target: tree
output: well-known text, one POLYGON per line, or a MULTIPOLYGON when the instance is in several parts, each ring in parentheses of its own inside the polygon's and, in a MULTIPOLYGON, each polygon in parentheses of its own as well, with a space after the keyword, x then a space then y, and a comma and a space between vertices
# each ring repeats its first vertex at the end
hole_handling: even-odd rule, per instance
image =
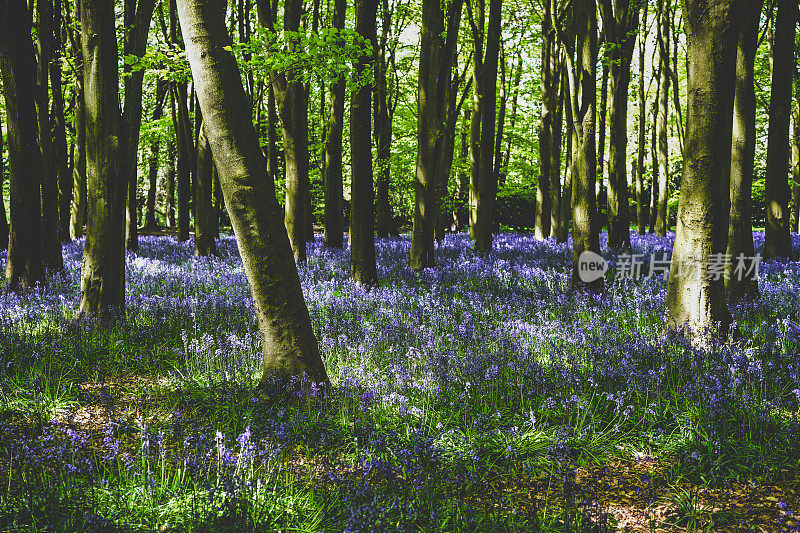
POLYGON ((492 250, 492 222, 497 191, 497 176, 494 171, 492 158, 494 145, 495 127, 496 89, 502 6, 502 0, 489 0, 489 16, 488 25, 484 28, 485 7, 484 0, 477 0, 474 17, 471 8, 471 0, 467 0, 470 24, 472 28, 474 49, 473 60, 473 75, 475 95, 473 110, 473 123, 476 127, 471 131, 472 161, 470 183, 471 201, 471 232, 475 242, 474 249, 480 255, 486 255, 492 250))
POLYGON ((220 0, 178 0, 178 11, 198 100, 204 119, 204 127, 219 174, 220 182, 250 287, 262 340, 264 366, 260 387, 289 384, 293 380, 305 378, 317 383, 327 384, 328 380, 305 303, 287 232, 282 220, 282 212, 275 196, 275 188, 266 171, 266 165, 251 118, 251 113, 235 58, 229 51, 231 42, 224 24, 225 1, 220 0))
POLYGON ((125 141, 124 145, 122 167, 128 182, 126 238, 126 249, 131 250, 138 250, 138 201, 137 197, 139 136, 141 123, 144 70, 140 69, 134 71, 131 66, 135 59, 144 55, 151 21, 157 0, 124 0, 123 23, 125 30, 123 41, 124 68, 124 83, 123 134, 125 141))
POLYGON ((757 44, 760 16, 763 0, 742 0, 743 9, 738 36, 731 156, 730 183, 730 216, 728 232, 727 253, 732 259, 725 278, 726 292, 729 299, 735 301, 745 297, 756 298, 759 294, 758 284, 756 279, 739 275, 736 271, 736 258, 741 255, 749 258, 755 255, 752 231, 751 217, 752 187, 756 138, 756 104, 754 78, 754 66, 757 44))
POLYGON ((647 19, 649 2, 644 2, 644 10, 640 30, 638 34, 639 63, 637 96, 638 100, 638 130, 637 157, 635 165, 636 215, 639 235, 644 235, 646 230, 648 209, 644 202, 644 171, 646 147, 646 115, 647 117, 644 79, 645 75, 645 57, 647 29, 647 19))
POLYGON ((420 36, 420 49, 417 114, 417 151, 414 190, 414 214, 410 255, 410 266, 418 270, 431 267, 435 265, 434 244, 435 228, 440 202, 437 196, 438 180, 442 179, 444 130, 447 119, 447 104, 451 87, 451 72, 463 4, 463 0, 452 0, 447 7, 447 17, 440 0, 423 0, 420 36))
MULTIPOLYGON (((35 96, 39 142, 41 153, 41 212, 42 220, 41 235, 42 256, 45 266, 54 270, 62 270, 64 265, 59 235, 58 200, 58 176, 53 148, 49 99, 49 89, 50 65, 54 44, 52 7, 52 0, 37 0, 36 5, 38 61, 36 67, 36 89, 35 96)), ((54 93, 62 89, 53 87, 54 93)))
MULTIPOLYGON (((359 283, 366 286, 373 286, 377 281, 377 273, 374 242, 374 231, 375 219, 372 165, 371 124, 372 108, 372 85, 362 85, 351 95, 350 128, 350 138, 352 169, 350 224, 350 275, 359 283)), ((372 54, 362 53, 356 66, 357 73, 361 76, 369 69, 373 69, 376 31, 377 0, 355 0, 355 28, 357 33, 372 45, 372 54)))
POLYGON ((201 123, 196 146, 197 150, 196 190, 194 206, 195 210, 195 255, 200 256, 216 255, 216 243, 214 233, 214 220, 212 191, 213 181, 214 165, 210 146, 206 136, 204 127, 201 123))
POLYGON ((545 0, 544 5, 545 11, 542 20, 542 40, 541 94, 542 100, 539 133, 539 178, 537 183, 536 212, 534 235, 538 240, 550 236, 553 219, 551 211, 559 212, 556 194, 551 193, 551 187, 556 187, 559 180, 557 175, 560 171, 560 163, 553 171, 552 146, 556 141, 556 118, 558 102, 560 72, 558 62, 558 54, 551 0, 545 0))
POLYGON ((659 59, 658 78, 657 119, 656 123, 658 175, 658 192, 655 213, 655 234, 659 236, 666 236, 669 226, 667 207, 668 201, 669 159, 667 132, 668 108, 669 76, 668 72, 669 64, 669 0, 657 0, 657 35, 659 59))
POLYGON ((788 203, 789 197, 788 176, 790 107, 793 71, 795 67, 794 43, 795 27, 797 19, 797 2, 785 0, 779 1, 774 34, 772 80, 769 110, 769 122, 767 148, 767 160, 765 174, 765 191, 766 209, 764 259, 782 258, 787 259, 791 256, 788 203))
MULTIPOLYGON (((72 205, 70 213, 70 238, 75 239, 83 236, 83 229, 86 223, 87 185, 85 107, 83 69, 78 68, 75 73, 75 86, 73 123, 75 132, 72 179, 72 205)), ((77 66, 83 63, 80 29, 70 29, 73 60, 77 66)), ((80 0, 75 0, 75 15, 79 23, 80 17, 80 0)))
MULTIPOLYGON (((343 197, 343 182, 342 145, 345 92, 345 80, 341 76, 330 84, 330 110, 326 127, 325 138, 325 161, 323 174, 324 192, 324 240, 325 246, 339 248, 343 247, 343 215, 342 211, 343 197)), ((344 28, 347 3, 343 0, 334 0, 332 23, 334 28, 340 30, 344 28)))
POLYGON ((686 148, 680 192, 676 238, 672 256, 667 293, 668 328, 685 328, 685 333, 696 342, 703 343, 708 334, 724 334, 730 322, 722 276, 715 276, 709 270, 709 265, 726 251, 730 202, 731 139, 737 34, 740 5, 739 0, 685 0, 688 59, 688 92, 686 148))
POLYGON ((596 214, 596 156, 595 133, 596 91, 597 33, 596 8, 593 0, 577 0, 573 5, 571 25, 569 34, 557 25, 559 36, 566 49, 567 71, 569 82, 569 100, 572 141, 575 145, 571 163, 571 189, 573 252, 573 267, 572 282, 574 286, 586 287, 591 290, 601 290, 603 286, 603 277, 585 284, 580 279, 580 257, 585 252, 600 253, 598 229, 594 222, 596 214))
POLYGON ((13 291, 30 287, 43 280, 44 270, 40 244, 41 240, 40 197, 41 154, 38 142, 37 119, 34 97, 35 91, 35 63, 31 32, 31 19, 24 0, 0 0, 0 73, 2 77, 7 118, 7 141, 9 158, 10 220, 7 263, 6 268, 7 289, 13 291))
MULTIPOLYGON (((0 194, 0 250, 4 250, 8 248, 8 244, 9 230, 5 207, 5 202, 0 194)), ((4 165, 0 161, 0 191, 4 191, 4 165)), ((2 135, 0 135, 0 154, 3 154, 3 148, 2 135)), ((2 131, 2 117, 0 117, 0 131, 2 131)))
POLYGON ((631 73, 631 65, 639 22, 640 0, 600 0, 600 9, 603 19, 603 31, 607 45, 610 64, 609 72, 611 90, 609 155, 608 170, 609 247, 617 249, 630 248, 630 222, 627 171, 627 136, 628 96, 631 73))
POLYGON ((85 317, 106 315, 124 309, 125 270, 124 221, 127 180, 121 165, 121 147, 122 119, 119 107, 118 88, 118 55, 113 4, 103 0, 80 0, 80 10, 84 83, 87 174, 87 232, 82 265, 80 314, 85 317))

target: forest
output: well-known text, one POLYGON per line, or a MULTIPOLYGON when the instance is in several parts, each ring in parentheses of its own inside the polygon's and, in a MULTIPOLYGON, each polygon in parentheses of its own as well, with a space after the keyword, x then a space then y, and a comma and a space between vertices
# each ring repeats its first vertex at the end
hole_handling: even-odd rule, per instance
POLYGON ((221 0, 0 0, 0 264, 6 271, 0 283, 0 531, 349 531, 800 531, 800 67, 800 3, 791 0, 221 0))

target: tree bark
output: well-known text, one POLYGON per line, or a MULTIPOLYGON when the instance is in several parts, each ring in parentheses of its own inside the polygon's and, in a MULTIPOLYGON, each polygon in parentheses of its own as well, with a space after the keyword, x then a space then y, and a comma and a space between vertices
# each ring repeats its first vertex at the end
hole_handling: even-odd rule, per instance
POLYGON ((800 232, 800 70, 795 70, 794 89, 795 92, 792 106, 793 110, 793 130, 792 153, 792 178, 793 184, 791 188, 792 202, 792 207, 790 215, 790 231, 795 232, 800 232))
POLYGON ((604 21, 603 25, 605 38, 609 49, 611 95, 608 176, 609 246, 617 250, 630 248, 630 220, 629 197, 627 174, 627 133, 628 99, 633 51, 639 26, 639 3, 628 0, 601 0, 601 9, 604 21))
MULTIPOLYGON (((177 150, 176 143, 174 139, 167 140, 167 162, 166 185, 166 196, 165 203, 166 223, 167 227, 174 228, 176 224, 175 215, 175 198, 176 166, 177 150)), ((174 102, 174 98, 170 99, 174 102)))
POLYGON ((726 333, 731 319, 727 306, 723 278, 710 275, 709 264, 726 251, 730 208, 730 185, 732 116, 736 69, 735 64, 740 4, 739 0, 685 0, 687 44, 689 57, 686 147, 678 211, 678 219, 667 291, 667 326, 672 329, 681 329, 697 344, 704 345, 710 335, 726 333))
POLYGON ((597 199, 596 216, 593 223, 596 225, 596 232, 601 233, 605 224, 609 223, 608 214, 604 213, 608 199, 608 195, 604 185, 604 166, 606 139, 607 113, 608 111, 608 82, 609 72, 608 57, 604 56, 601 79, 598 128, 597 149, 597 178, 596 185, 597 199))
POLYGON ((122 123, 118 95, 118 61, 114 6, 105 0, 81 0, 81 13, 82 47, 84 62, 85 115, 87 166, 87 234, 82 265, 80 314, 85 317, 106 315, 124 310, 125 292, 124 208, 127 179, 121 167, 122 153, 121 139, 122 123))
POLYGON ((440 211, 440 200, 437 196, 437 186, 442 172, 444 131, 447 119, 446 110, 451 83, 450 75, 464 0, 451 0, 446 18, 440 0, 423 0, 420 39, 420 53, 418 87, 417 138, 417 156, 416 160, 414 214, 410 255, 410 266, 418 270, 435 266, 434 241, 437 215, 440 211))
POLYGON ((756 105, 754 79, 754 64, 757 46, 759 23, 763 0, 740 0, 743 10, 738 31, 735 90, 733 113, 730 180, 730 215, 728 232, 727 253, 732 259, 725 277, 726 294, 732 302, 746 298, 757 298, 759 294, 758 281, 750 276, 742 276, 736 272, 737 258, 741 255, 749 259, 755 255, 751 220, 752 184, 754 173, 754 164, 756 137, 756 105))
POLYGON ((191 126, 189 122, 189 116, 187 104, 187 82, 174 82, 172 88, 175 105, 175 116, 173 122, 176 139, 177 171, 176 175, 177 195, 177 215, 178 241, 188 241, 190 230, 190 209, 189 205, 192 177, 191 152, 193 148, 190 138, 191 126))
POLYGON ((638 99, 638 134, 636 168, 636 215, 639 235, 644 235, 646 231, 648 210, 644 202, 645 198, 644 189, 644 176, 646 145, 646 119, 647 115, 646 108, 645 81, 645 60, 647 19, 649 2, 645 2, 641 25, 638 32, 639 70, 637 95, 638 99))
POLYGON ((669 229, 668 206, 669 155, 667 133, 668 107, 669 77, 668 73, 669 65, 668 51, 669 33, 669 0, 657 0, 658 20, 659 78, 657 132, 658 186, 658 198, 656 210, 655 229, 655 234, 664 237, 669 229))
MULTIPOLYGON (((330 111, 327 122, 325 140, 324 191, 324 242, 327 247, 339 248, 343 247, 343 166, 342 162, 343 144, 343 132, 345 89, 345 80, 340 78, 330 83, 330 111)), ((332 21, 333 27, 339 30, 344 28, 347 3, 343 0, 335 0, 332 21)))
POLYGON ((210 145, 205 133, 205 128, 201 125, 197 141, 197 186, 195 198, 195 255, 200 256, 216 255, 216 243, 214 233, 214 219, 212 194, 214 165, 210 145))
POLYGON ((49 65, 49 73, 53 96, 52 114, 53 120, 53 133, 54 137, 53 150, 54 164, 57 177, 58 189, 58 234, 60 242, 68 242, 70 238, 70 202, 72 198, 72 177, 69 170, 66 131, 64 95, 62 89, 62 73, 61 68, 62 46, 62 0, 55 0, 53 12, 54 45, 52 50, 53 58, 49 65))
MULTIPOLYGON (((481 23, 472 28, 476 46, 480 43, 476 48, 474 60, 476 100, 480 110, 480 131, 477 155, 477 174, 471 175, 471 186, 474 205, 472 216, 474 251, 481 256, 487 256, 492 250, 492 225, 497 189, 497 176, 494 172, 492 160, 495 131, 496 91, 502 5, 502 0, 489 0, 489 19, 486 31, 486 41, 485 56, 483 49, 483 28, 481 23)), ((478 9, 483 10, 484 1, 480 0, 478 9)))
MULTIPOLYGON (((351 95, 350 126, 350 139, 352 171, 350 223, 350 272, 355 281, 364 286, 371 287, 377 282, 377 274, 374 241, 374 230, 375 220, 372 166, 371 123, 372 94, 373 86, 367 85, 359 88, 351 95)), ((358 34, 373 45, 375 51, 377 0, 355 0, 355 29, 358 34)), ((370 69, 374 69, 374 55, 361 54, 356 65, 356 73, 361 76, 370 69)))
MULTIPOLYGON (((79 67, 75 75, 74 116, 74 123, 75 134, 72 175, 72 206, 70 214, 70 238, 74 240, 83 236, 86 222, 87 191, 86 158, 85 102, 83 76, 83 70, 79 67)), ((80 30, 71 29, 72 37, 73 59, 76 65, 83 65, 80 30)), ((75 18, 80 22, 80 0, 75 0, 75 18)))
POLYGON ((9 170, 10 216, 8 250, 6 269, 7 290, 14 291, 31 287, 44 279, 44 269, 40 246, 41 237, 40 198, 41 153, 38 142, 37 119, 34 96, 36 81, 34 50, 31 39, 31 19, 24 0, 1 0, 0 5, 0 66, 5 100, 9 170))
MULTIPOLYGON (((155 216, 156 208, 157 184, 159 161, 159 156, 161 140, 158 136, 150 145, 150 152, 148 164, 148 192, 145 207, 144 228, 149 230, 157 228, 158 226, 155 216)), ((160 120, 163 114, 163 107, 168 87, 168 82, 163 79, 157 79, 156 86, 155 105, 153 111, 151 121, 154 122, 160 120)))
POLYGON ((542 58, 541 78, 540 85, 542 101, 541 108, 541 119, 539 131, 539 176, 536 192, 536 200, 534 237, 539 240, 550 236, 552 219, 551 211, 554 207, 557 213, 557 204, 554 205, 551 190, 552 177, 554 173, 550 168, 552 163, 551 157, 554 125, 558 94, 558 87, 557 78, 560 74, 557 68, 556 58, 557 52, 555 31, 553 25, 552 3, 548 0, 544 2, 545 11, 542 23, 542 30, 543 40, 541 52, 542 58))
POLYGON ((791 255, 788 205, 789 195, 788 178, 790 106, 794 65, 794 39, 797 14, 797 3, 787 0, 778 1, 778 7, 774 33, 772 81, 769 111, 769 120, 765 177, 765 197, 766 205, 764 259, 789 259, 791 255))
MULTIPOLYGON (((123 132, 125 141, 121 166, 128 182, 126 233, 126 250, 138 251, 138 197, 137 193, 138 179, 138 154, 140 127, 141 123, 144 69, 132 71, 131 65, 127 59, 123 64, 123 71, 127 76, 124 83, 123 132)), ((129 56, 142 57, 145 52, 150 25, 157 0, 124 0, 124 9, 123 16, 125 32, 123 40, 123 53, 126 58, 129 56)))
MULTIPOLYGON (((0 250, 6 250, 8 247, 9 229, 6 213, 4 197, 4 194, 0 194, 0 245, 0 250)), ((0 193, 4 190, 4 183, 5 169, 0 156, 0 193)), ((0 135, 0 154, 3 154, 3 142, 2 135, 0 135)), ((0 117, 0 131, 2 131, 2 117, 0 117)))
POLYGON ((53 149, 49 100, 49 66, 52 59, 53 40, 52 0, 40 0, 36 2, 38 60, 36 69, 37 77, 35 98, 36 102, 39 145, 42 155, 41 198, 42 234, 42 255, 45 267, 55 270, 62 270, 64 265, 59 234, 58 199, 58 178, 53 149))
POLYGON ((251 118, 251 113, 235 59, 226 48, 231 42, 224 25, 225 2, 218 0, 179 0, 178 9, 189 61, 198 98, 205 122, 204 129, 209 142, 249 284, 261 335, 264 366, 260 388, 288 385, 297 380, 327 384, 328 380, 305 302, 282 214, 276 198, 274 184, 266 172, 266 165, 251 118))

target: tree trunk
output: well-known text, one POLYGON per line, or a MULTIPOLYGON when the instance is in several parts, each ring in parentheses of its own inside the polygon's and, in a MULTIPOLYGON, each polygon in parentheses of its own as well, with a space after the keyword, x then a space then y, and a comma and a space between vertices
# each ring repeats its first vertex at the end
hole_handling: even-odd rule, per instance
POLYGON ((190 153, 192 149, 190 137, 191 126, 189 122, 189 115, 187 105, 187 87, 185 82, 175 82, 172 87, 176 113, 173 123, 177 142, 177 213, 178 241, 188 241, 190 230, 190 210, 189 203, 191 191, 192 174, 191 157, 190 153))
MULTIPOLYGON (((5 250, 8 248, 9 228, 6 213, 4 197, 4 194, 0 194, 0 250, 5 250)), ((4 191, 4 186, 5 166, 0 159, 0 192, 4 191)), ((0 154, 3 154, 3 142, 2 135, 0 135, 0 154)), ((0 117, 0 131, 2 131, 2 117, 0 117)))
POLYGON ((124 308, 125 292, 124 208, 127 179, 121 167, 122 153, 121 139, 122 125, 118 95, 118 61, 114 6, 105 0, 80 0, 86 112, 85 117, 87 164, 87 234, 82 265, 80 314, 85 317, 106 315, 114 311, 122 312, 124 308))
POLYGON ((792 153, 792 178, 793 184, 791 188, 792 204, 790 226, 790 231, 795 232, 800 232, 800 71, 795 70, 794 90, 795 92, 793 104, 793 130, 792 153))
POLYGON ((189 61, 199 102, 205 120, 204 129, 211 148, 252 295, 261 335, 264 366, 260 388, 297 384, 296 380, 327 384, 328 380, 305 302, 287 233, 275 195, 274 184, 266 172, 266 162, 261 152, 235 58, 226 48, 232 44, 223 22, 225 3, 215 0, 179 0, 178 9, 189 61))
POLYGON ((669 228, 668 211, 668 202, 669 158, 667 132, 668 108, 669 77, 668 73, 669 65, 668 50, 669 34, 669 0, 657 0, 658 19, 659 77, 658 104, 657 136, 658 182, 658 201, 656 211, 655 234, 659 236, 665 236, 669 228))
MULTIPOLYGON (((74 117, 74 126, 75 134, 72 175, 72 206, 70 215, 70 238, 75 239, 82 237, 84 233, 83 229, 86 223, 87 196, 86 151, 85 106, 83 75, 83 71, 79 68, 75 74, 74 117)), ((73 36, 72 42, 73 50, 73 59, 76 65, 83 65, 80 30, 71 29, 73 36)), ((75 17, 79 23, 80 17, 80 0, 75 0, 75 17)))
POLYGON ((60 242, 68 242, 70 238, 70 202, 72 198, 72 178, 69 170, 66 131, 64 95, 62 89, 61 59, 62 55, 62 0, 55 0, 53 12, 54 46, 52 52, 54 57, 49 66, 49 73, 53 95, 53 103, 52 108, 54 141, 53 148, 54 163, 58 185, 58 233, 60 242))
POLYGON ((644 171, 646 148, 646 118, 645 73, 645 60, 647 19, 649 2, 645 2, 642 20, 638 34, 639 60, 638 95, 638 135, 636 169, 636 215, 639 235, 644 235, 646 231, 648 209, 644 202, 645 198, 644 189, 644 171))
MULTIPOLYGON (((660 84, 657 82, 656 94, 652 104, 652 112, 651 135, 650 143, 651 148, 650 152, 651 156, 651 202, 649 216, 649 233, 654 234, 658 208, 659 180, 658 152, 657 143, 657 127, 659 110, 660 92, 660 84)), ((660 75, 657 68, 654 65, 654 77, 657 81, 660 75)))
POLYGON ((741 2, 743 11, 739 25, 738 39, 732 137, 730 180, 730 215, 728 232, 727 251, 732 260, 725 276, 726 293, 731 302, 746 298, 757 298, 759 294, 757 279, 750 276, 742 276, 736 271, 737 259, 740 255, 749 259, 755 255, 751 219, 752 184, 754 173, 754 164, 756 137, 756 106, 754 80, 754 64, 757 45, 760 15, 764 0, 746 0, 741 2))
POLYGON ((437 215, 440 211, 440 200, 437 196, 437 181, 442 171, 444 131, 446 124, 446 105, 451 87, 451 70, 464 0, 451 0, 446 18, 440 0, 423 0, 422 8, 418 89, 417 138, 417 156, 416 160, 414 214, 410 255, 410 266, 418 270, 435 266, 434 241, 437 215))
POLYGON ((736 69, 735 65, 739 10, 739 2, 726 0, 685 0, 687 44, 689 58, 686 148, 680 194, 675 244, 673 249, 667 294, 668 328, 681 329, 696 343, 704 345, 709 334, 725 334, 731 319, 726 302, 723 277, 710 275, 709 265, 726 252, 730 206, 730 184, 732 116, 736 69))
POLYGON ((631 63, 639 25, 639 3, 628 0, 601 0, 601 9, 604 15, 604 34, 609 47, 611 96, 608 176, 609 246, 617 250, 630 248, 630 220, 629 197, 627 174, 627 140, 628 95, 631 73, 631 63))
POLYGON ((608 105, 608 83, 609 71, 608 58, 604 56, 601 80, 599 114, 597 148, 597 170, 596 174, 597 178, 596 185, 597 198, 596 217, 594 221, 597 233, 601 233, 605 224, 609 222, 607 214, 604 213, 606 206, 608 195, 605 190, 604 181, 604 166, 606 139, 606 132, 608 105))
MULTIPOLYGON (((552 163, 551 157, 553 138, 553 134, 558 94, 558 87, 557 78, 560 74, 556 67, 556 57, 555 32, 553 25, 551 2, 548 0, 544 2, 545 12, 542 22, 542 30, 543 40, 541 52, 542 57, 541 88, 541 119, 539 131, 539 178, 537 182, 534 237, 539 240, 544 239, 550 235, 552 219, 551 212, 554 206, 551 185, 553 172, 550 167, 552 163)), ((560 172, 560 168, 554 172, 560 172)))
POLYGON ((212 157, 211 149, 202 124, 197 141, 197 186, 195 198, 195 255, 200 256, 216 255, 216 243, 214 235, 214 218, 212 192, 214 163, 212 157))
POLYGON ((566 116, 566 126, 565 131, 566 135, 565 146, 564 186, 561 194, 559 232, 557 239, 557 243, 566 243, 570 230, 570 223, 572 214, 573 160, 574 159, 573 134, 574 123, 573 119, 570 93, 572 89, 568 86, 566 68, 562 80, 562 103, 566 116))
MULTIPOLYGON (((128 182, 126 235, 126 249, 133 251, 138 250, 138 156, 139 138, 142 110, 142 102, 144 69, 133 71, 130 64, 126 59, 123 66, 123 71, 127 76, 124 82, 123 137, 125 141, 122 157, 121 166, 128 182)), ((123 42, 123 52, 125 57, 131 56, 142 57, 145 52, 150 25, 156 0, 124 0, 124 10, 123 15, 125 32, 123 42)))
POLYGON ((9 171, 10 223, 6 272, 7 290, 14 291, 31 287, 44 279, 44 270, 41 252, 41 228, 39 183, 41 172, 41 154, 37 137, 37 118, 34 98, 36 81, 34 52, 31 39, 31 19, 24 0, 1 0, 0 5, 0 73, 2 77, 5 101, 9 171))
MULTIPOLYGON (((486 44, 485 55, 476 52, 474 59, 475 71, 475 85, 480 113, 480 133, 478 150, 477 175, 472 175, 471 182, 475 202, 473 216, 474 251, 481 256, 487 256, 492 250, 492 225, 497 189, 497 177, 493 170, 493 144, 495 132, 496 89, 501 22, 502 0, 489 0, 489 19, 486 31, 486 44)), ((483 31, 480 27, 479 38, 483 41, 483 31)), ((484 8, 481 0, 479 9, 484 8)))
MULTIPOLYGON (((330 83, 330 97, 331 107, 326 128, 325 143, 324 188, 324 242, 327 247, 341 248, 343 244, 343 166, 342 161, 343 145, 342 141, 343 131, 345 88, 345 80, 340 78, 330 83)), ((346 10, 347 4, 345 0, 335 0, 332 22, 334 28, 340 30, 344 28, 346 10)))
MULTIPOLYGON (((371 127, 372 85, 366 85, 357 89, 351 96, 350 127, 350 136, 352 171, 350 224, 350 272, 355 281, 367 287, 373 286, 377 281, 377 276, 374 241, 374 226, 375 222, 372 162, 371 127)), ((355 28, 357 33, 375 48, 376 28, 377 0, 355 0, 355 28)), ((370 69, 374 69, 374 56, 363 54, 359 58, 356 68, 357 75, 362 76, 370 69)))
POLYGON ((167 140, 167 164, 166 183, 167 187, 165 203, 166 222, 167 227, 174 228, 176 224, 175 215, 175 196, 176 166, 177 150, 176 143, 174 139, 167 140))
POLYGON ((765 177, 765 197, 766 205, 764 259, 787 258, 791 257, 788 204, 789 196, 788 178, 790 106, 794 65, 794 39, 797 14, 797 3, 786 0, 779 1, 774 33, 772 81, 769 111, 769 120, 765 177))
POLYGON ((564 74, 560 58, 560 50, 556 49, 554 58, 556 69, 554 80, 555 86, 553 90, 556 97, 556 103, 555 114, 550 124, 550 151, 548 155, 550 159, 549 167, 550 175, 550 184, 551 228, 550 235, 558 240, 560 236, 566 236, 567 230, 562 225, 561 213, 563 204, 570 204, 570 199, 562 196, 561 185, 561 174, 562 132, 564 121, 564 93, 567 85, 563 82, 564 74))
POLYGON ((469 127, 471 120, 471 109, 465 109, 461 127, 461 141, 459 153, 459 162, 460 162, 456 189, 454 192, 454 196, 451 231, 459 231, 468 221, 468 211, 469 176, 465 169, 468 161, 469 153, 469 144, 468 139, 469 127))
MULTIPOLYGON (((150 149, 148 175, 148 190, 145 208, 144 228, 150 230, 158 227, 155 216, 156 207, 157 185, 159 158, 161 139, 157 137, 150 145, 150 149)), ((168 88, 168 82, 163 79, 157 79, 156 86, 155 104, 151 121, 155 122, 161 119, 163 112, 163 108, 164 102, 168 88)))
POLYGON ((42 255, 45 267, 55 270, 62 270, 64 265, 59 235, 58 198, 58 178, 53 149, 49 100, 49 67, 52 56, 53 43, 52 10, 52 0, 40 0, 36 2, 38 60, 37 67, 36 100, 39 143, 42 156, 41 194, 42 240, 42 255))

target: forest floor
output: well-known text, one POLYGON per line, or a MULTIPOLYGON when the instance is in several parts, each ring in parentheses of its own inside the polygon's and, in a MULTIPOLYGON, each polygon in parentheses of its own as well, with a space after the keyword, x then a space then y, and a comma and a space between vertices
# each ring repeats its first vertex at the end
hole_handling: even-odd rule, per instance
MULTIPOLYGON (((247 288, 233 238, 223 238, 216 258, 194 258, 192 246, 168 236, 142 236, 138 254, 128 256, 127 316, 113 323, 75 328, 81 241, 64 246, 65 273, 51 275, 46 287, 24 296, 0 296, 0 490, 0 531, 788 531, 800 531, 799 439, 800 264, 792 262, 762 264, 761 300, 733 308, 739 340, 700 351, 662 334, 665 283, 659 279, 609 280, 603 296, 572 293, 569 288, 569 246, 511 234, 496 236, 494 254, 486 261, 470 255, 467 236, 451 236, 438 248, 438 268, 421 274, 407 268, 408 238, 378 241, 380 286, 367 293, 347 279, 347 253, 312 244, 300 274, 315 329, 334 387, 330 397, 263 398, 251 395, 258 375, 260 345, 247 288)), ((671 238, 633 237, 635 253, 660 254, 671 249, 671 238)))

